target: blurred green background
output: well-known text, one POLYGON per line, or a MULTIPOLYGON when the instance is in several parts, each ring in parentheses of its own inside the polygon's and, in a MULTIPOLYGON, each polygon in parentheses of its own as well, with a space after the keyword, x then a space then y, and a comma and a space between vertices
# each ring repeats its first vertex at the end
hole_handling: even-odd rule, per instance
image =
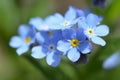
POLYGON ((0 80, 120 80, 120 65, 115 68, 110 70, 105 70, 102 68, 102 64, 105 59, 113 53, 117 51, 120 51, 120 0, 105 0, 107 1, 105 7, 93 7, 91 1, 92 0, 0 0, 0 80), (62 13, 63 15, 70 5, 72 5, 78 8, 83 9, 89 9, 94 13, 104 16, 103 21, 102 23, 107 24, 110 28, 110 33, 107 37, 103 38, 106 40, 107 44, 105 47, 102 47, 94 45, 94 48, 92 53, 88 55, 88 63, 86 64, 75 65, 67 59, 66 58, 62 58, 60 65, 58 67, 54 68, 47 65, 44 59, 42 60, 36 60, 30 57, 29 54, 31 52, 26 53, 25 55, 19 56, 16 54, 15 49, 11 48, 8 44, 11 37, 18 34, 17 31, 19 25, 22 24, 28 24, 30 18, 34 17, 39 16, 43 18, 56 12, 62 13))

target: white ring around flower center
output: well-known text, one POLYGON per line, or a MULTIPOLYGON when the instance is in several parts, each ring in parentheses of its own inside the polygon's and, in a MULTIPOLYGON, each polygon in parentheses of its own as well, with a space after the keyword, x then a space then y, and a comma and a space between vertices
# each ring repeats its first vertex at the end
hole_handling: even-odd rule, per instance
POLYGON ((65 20, 62 24, 63 26, 67 26, 70 25, 70 21, 65 20))
POLYGON ((91 36, 94 35, 94 30, 90 28, 87 30, 87 34, 91 36))
POLYGON ((55 46, 52 44, 51 43, 48 47, 48 50, 51 51, 55 50, 55 46))

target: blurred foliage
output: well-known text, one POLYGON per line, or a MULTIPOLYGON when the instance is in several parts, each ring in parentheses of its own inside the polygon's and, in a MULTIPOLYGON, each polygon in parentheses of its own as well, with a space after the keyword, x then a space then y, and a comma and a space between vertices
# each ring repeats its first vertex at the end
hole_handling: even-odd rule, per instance
POLYGON ((110 55, 114 52, 119 51, 120 51, 120 30, 120 8, 120 0, 105 0, 107 1, 106 6, 101 8, 99 7, 94 7, 90 4, 92 4, 91 0, 0 0, 0 80, 83 80, 120 80, 120 75, 119 77, 120 71, 120 66, 114 69, 110 70, 104 70, 102 67, 102 62, 110 55), (59 66, 55 68, 51 67, 46 64, 45 60, 36 60, 29 56, 28 57, 29 52, 24 55, 20 56, 16 55, 15 49, 10 48, 8 44, 10 39, 12 35, 17 35, 17 29, 20 24, 28 24, 29 19, 36 16, 46 17, 46 16, 54 13, 60 11, 58 12, 64 13, 66 9, 67 9, 69 5, 72 5, 78 7, 82 9, 86 8, 90 9, 93 12, 103 16, 103 22, 101 23, 107 24, 110 28, 110 34, 106 37, 104 38, 108 44, 104 47, 95 46, 94 50, 93 51, 89 56, 88 54, 88 62, 89 63, 85 64, 76 65, 72 63, 65 58, 61 57, 63 59, 62 60, 59 66))

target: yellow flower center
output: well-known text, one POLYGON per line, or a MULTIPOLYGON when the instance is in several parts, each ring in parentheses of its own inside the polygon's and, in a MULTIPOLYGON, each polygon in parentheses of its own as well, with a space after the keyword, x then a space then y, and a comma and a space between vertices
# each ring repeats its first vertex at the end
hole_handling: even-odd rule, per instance
POLYGON ((25 40, 25 43, 29 43, 31 40, 30 36, 29 38, 28 36, 25 40))
POLYGON ((72 39, 71 42, 71 46, 73 47, 77 47, 79 45, 79 41, 76 39, 72 39))
POLYGON ((93 35, 94 33, 93 29, 88 29, 87 32, 89 35, 93 35))
POLYGON ((65 21, 61 24, 64 26, 66 26, 70 25, 70 22, 69 21, 65 21))

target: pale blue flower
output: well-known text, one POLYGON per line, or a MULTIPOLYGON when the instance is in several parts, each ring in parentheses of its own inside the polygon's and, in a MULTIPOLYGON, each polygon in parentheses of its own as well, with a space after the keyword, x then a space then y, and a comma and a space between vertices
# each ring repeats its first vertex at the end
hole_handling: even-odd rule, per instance
POLYGON ((71 28, 71 29, 64 30, 63 33, 64 40, 60 40, 57 45, 57 49, 64 53, 64 55, 65 55, 73 62, 79 61, 77 60, 79 59, 81 54, 87 54, 91 51, 92 47, 90 43, 87 41, 86 42, 86 37, 83 33, 83 30, 79 28, 78 28, 76 32, 75 30, 71 28))
POLYGON ((38 59, 42 59, 42 58, 46 57, 46 61, 48 65, 55 67, 60 63, 60 57, 59 57, 61 54, 61 52, 56 49, 57 44, 58 40, 62 39, 62 35, 61 31, 54 31, 53 34, 51 34, 48 32, 44 31, 40 31, 40 33, 38 33, 36 37, 37 41, 41 44, 32 48, 32 54, 31 54, 34 58, 38 59))
POLYGON ((54 17, 54 22, 52 26, 50 28, 54 30, 59 30, 60 29, 61 30, 68 29, 72 27, 74 27, 72 26, 76 24, 78 20, 77 15, 75 10, 71 5, 68 10, 65 14, 64 17, 59 13, 57 13, 53 15, 54 17))
POLYGON ((101 22, 102 18, 97 16, 97 15, 90 13, 90 15, 89 13, 87 17, 82 17, 80 21, 79 19, 78 25, 79 27, 84 29, 84 33, 87 37, 87 38, 93 42, 93 43, 103 46, 105 46, 106 43, 101 37, 105 36, 109 34, 109 27, 106 25, 100 25, 100 20, 101 22))
POLYGON ((35 33, 34 28, 30 26, 24 25, 20 25, 20 26, 18 30, 20 36, 13 36, 10 41, 9 45, 14 48, 18 48, 17 49, 16 51, 18 55, 20 55, 28 51, 30 47, 30 45, 34 42, 35 38, 34 40, 35 33))
POLYGON ((102 67, 105 69, 112 69, 118 66, 119 64, 120 66, 120 53, 119 52, 115 52, 117 53, 114 53, 104 61, 102 67))

